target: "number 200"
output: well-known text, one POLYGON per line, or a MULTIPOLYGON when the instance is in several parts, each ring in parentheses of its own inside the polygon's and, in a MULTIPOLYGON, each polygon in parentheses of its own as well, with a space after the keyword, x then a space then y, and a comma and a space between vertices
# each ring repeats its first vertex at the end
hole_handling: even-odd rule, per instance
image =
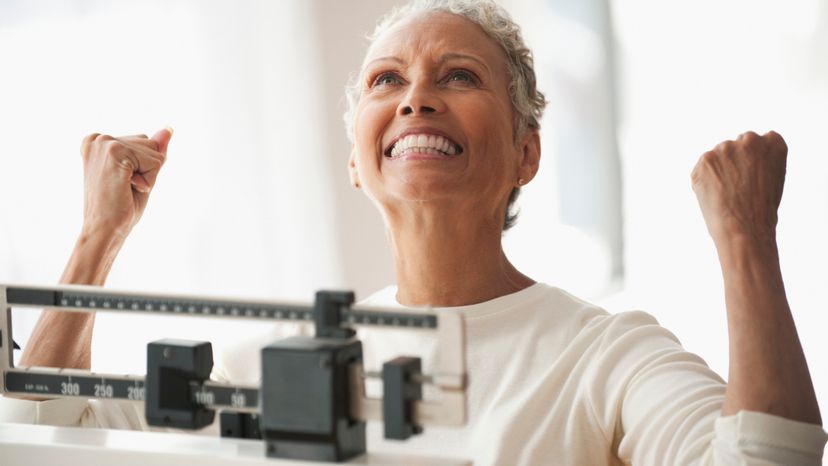
POLYGON ((128 387, 128 400, 144 400, 144 387, 128 387))

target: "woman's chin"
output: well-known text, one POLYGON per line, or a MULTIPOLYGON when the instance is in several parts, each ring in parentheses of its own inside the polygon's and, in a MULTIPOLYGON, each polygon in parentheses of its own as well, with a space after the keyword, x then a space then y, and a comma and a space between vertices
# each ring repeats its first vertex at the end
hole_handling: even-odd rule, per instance
POLYGON ((378 197, 386 199, 390 202, 420 202, 437 201, 455 197, 463 192, 456 177, 443 176, 432 176, 408 177, 401 179, 386 179, 383 188, 384 192, 378 197))

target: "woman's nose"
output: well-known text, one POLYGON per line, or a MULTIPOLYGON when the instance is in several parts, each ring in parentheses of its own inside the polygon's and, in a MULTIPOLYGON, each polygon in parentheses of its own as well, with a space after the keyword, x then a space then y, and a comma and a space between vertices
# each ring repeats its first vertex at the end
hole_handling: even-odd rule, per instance
MULTIPOLYGON (((423 106, 419 107, 419 113, 433 113, 437 111, 432 107, 427 106, 423 105, 423 106)), ((407 115, 414 114, 416 106, 415 107, 409 106, 405 106, 402 110, 402 115, 407 115)))
POLYGON ((432 89, 425 85, 412 85, 399 105, 398 112, 399 116, 418 115, 440 113, 445 110, 445 104, 436 93, 437 89, 432 89))

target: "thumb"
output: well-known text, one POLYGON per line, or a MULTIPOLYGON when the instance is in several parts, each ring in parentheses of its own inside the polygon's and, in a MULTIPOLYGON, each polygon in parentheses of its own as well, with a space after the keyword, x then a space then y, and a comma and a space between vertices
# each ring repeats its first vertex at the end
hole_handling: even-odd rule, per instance
POLYGON ((158 151, 166 155, 168 145, 173 133, 172 127, 168 126, 163 129, 157 132, 153 135, 151 139, 156 142, 157 148, 158 151))

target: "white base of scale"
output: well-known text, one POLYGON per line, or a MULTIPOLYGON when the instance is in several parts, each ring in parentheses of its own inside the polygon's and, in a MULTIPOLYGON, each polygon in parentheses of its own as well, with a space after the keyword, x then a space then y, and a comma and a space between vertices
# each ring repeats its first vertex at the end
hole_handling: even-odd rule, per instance
POLYGON ((122 466, 231 466, 246 465, 279 466, 304 466, 341 464, 383 466, 471 466, 469 461, 377 453, 370 452, 345 463, 320 463, 266 458, 263 441, 213 437, 180 433, 167 433, 47 426, 22 424, 0 423, 0 462, 4 466, 30 466, 34 465, 85 466, 108 464, 122 466))

